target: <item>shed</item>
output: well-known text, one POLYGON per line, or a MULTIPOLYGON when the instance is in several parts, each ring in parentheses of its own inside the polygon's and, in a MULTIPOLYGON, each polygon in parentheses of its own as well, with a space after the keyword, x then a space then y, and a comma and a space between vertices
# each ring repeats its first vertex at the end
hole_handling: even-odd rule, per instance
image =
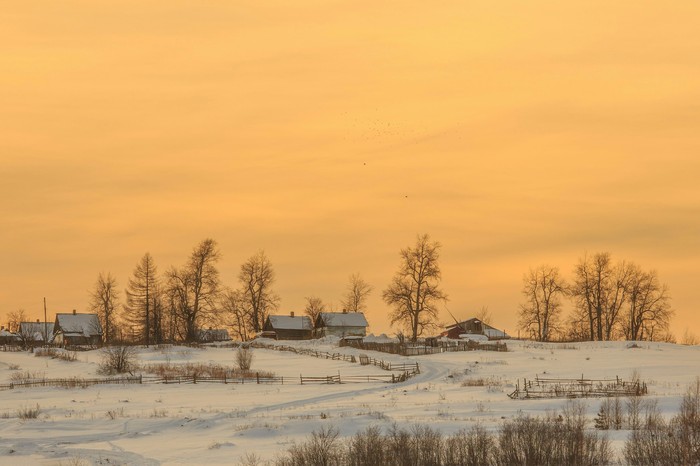
POLYGON ((73 310, 73 313, 57 313, 54 328, 54 343, 62 346, 85 345, 97 345, 101 344, 103 334, 101 325, 97 314, 80 314, 73 310))
POLYGON ((210 328, 208 329, 199 329, 197 338, 199 342, 208 342, 227 341, 231 339, 229 335, 228 330, 224 329, 216 329, 210 328))
POLYGON ((314 335, 318 338, 326 336, 336 336, 340 337, 357 336, 362 337, 366 336, 368 323, 362 312, 343 312, 339 313, 329 312, 322 312, 317 317, 314 326, 314 335))
POLYGON ((309 316, 295 316, 293 312, 288 315, 269 315, 265 321, 263 328, 263 332, 279 340, 306 340, 312 338, 313 325, 309 316))

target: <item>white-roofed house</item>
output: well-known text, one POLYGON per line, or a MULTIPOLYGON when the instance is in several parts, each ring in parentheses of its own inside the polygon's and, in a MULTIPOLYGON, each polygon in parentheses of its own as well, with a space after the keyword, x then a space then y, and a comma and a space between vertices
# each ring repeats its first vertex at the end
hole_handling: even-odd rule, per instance
POLYGON ((0 329, 0 345, 17 345, 20 341, 20 340, 17 334, 13 333, 6 329, 3 325, 0 329))
POLYGON ((101 344, 103 334, 101 325, 97 314, 78 314, 74 309, 73 313, 60 313, 56 314, 54 329, 54 343, 61 346, 91 345, 92 346, 101 344))
POLYGON ((51 341, 54 331, 54 322, 42 322, 38 320, 35 322, 21 322, 18 329, 17 336, 24 347, 31 347, 48 343, 51 341))
POLYGON ((306 316, 295 316, 292 311, 289 315, 269 315, 265 321, 263 328, 263 336, 269 336, 281 340, 306 340, 312 338, 313 326, 310 317, 306 316))
POLYGON ((314 324, 314 336, 318 338, 326 336, 335 336, 343 338, 351 336, 362 337, 366 336, 368 323, 362 312, 323 312, 318 315, 314 324))

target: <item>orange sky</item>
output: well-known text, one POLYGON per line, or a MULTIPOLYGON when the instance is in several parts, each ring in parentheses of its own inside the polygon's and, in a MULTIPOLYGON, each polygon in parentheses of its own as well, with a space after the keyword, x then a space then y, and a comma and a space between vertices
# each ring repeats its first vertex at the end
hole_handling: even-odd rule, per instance
POLYGON ((51 314, 86 308, 89 291, 100 271, 113 272, 123 287, 140 257, 149 250, 161 269, 182 264, 196 243, 209 236, 220 243, 222 280, 233 287, 240 264, 262 247, 275 265, 283 312, 301 309, 308 294, 338 303, 350 273, 358 272, 376 288, 368 315, 373 332, 389 331, 380 295, 398 266, 398 251, 424 232, 442 242, 443 283, 452 313, 465 319, 487 304, 497 325, 515 334, 522 274, 539 263, 559 265, 567 277, 582 253, 603 251, 657 270, 670 289, 677 314, 672 329, 680 337, 687 326, 700 335, 697 313, 700 297, 700 34, 697 27, 700 2, 685 0, 669 3, 644 1, 443 1, 439 2, 313 1, 41 1, 9 0, 0 13, 0 315, 21 308, 39 318, 44 295, 51 314))

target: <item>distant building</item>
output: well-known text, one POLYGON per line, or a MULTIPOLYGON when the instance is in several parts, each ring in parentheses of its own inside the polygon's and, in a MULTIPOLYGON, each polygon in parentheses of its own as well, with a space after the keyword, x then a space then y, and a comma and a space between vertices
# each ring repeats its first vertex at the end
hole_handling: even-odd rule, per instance
POLYGON ((210 342, 227 341, 231 339, 229 335, 228 330, 224 329, 214 329, 210 328, 208 329, 199 329, 197 338, 199 342, 210 342))
POLYGON ((263 332, 262 336, 272 338, 279 340, 307 340, 312 338, 313 326, 310 317, 306 316, 295 316, 293 311, 288 315, 269 315, 265 321, 263 328, 263 332))
POLYGON ((362 337, 366 336, 368 323, 363 313, 359 312, 323 312, 318 315, 314 324, 314 336, 318 338, 326 336, 349 337, 362 337))
POLYGON ((0 345, 17 345, 20 341, 18 335, 9 331, 3 326, 0 329, 0 345))
POLYGON ((511 338, 505 331, 496 329, 496 328, 489 325, 476 318, 470 319, 447 326, 440 336, 452 339, 457 339, 464 338, 468 335, 481 335, 485 336, 490 340, 496 340, 509 339, 511 338))
POLYGON ((17 334, 17 336, 24 346, 32 346, 46 344, 50 342, 53 337, 54 329, 54 322, 42 322, 38 320, 35 322, 21 322, 17 334))
POLYGON ((103 331, 97 314, 78 314, 74 309, 73 313, 57 313, 54 326, 54 343, 61 346, 75 346, 88 345, 92 346, 102 344, 103 331))

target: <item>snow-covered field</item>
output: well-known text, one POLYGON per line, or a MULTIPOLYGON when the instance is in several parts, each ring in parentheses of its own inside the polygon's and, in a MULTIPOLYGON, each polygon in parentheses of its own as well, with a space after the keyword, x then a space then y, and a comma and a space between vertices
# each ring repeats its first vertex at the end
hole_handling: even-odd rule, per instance
MULTIPOLYGON (((254 349, 253 370, 268 371, 297 381, 282 385, 231 384, 135 385, 101 385, 84 388, 25 388, 0 391, 0 464, 74 465, 79 464, 236 464, 245 453, 254 453, 267 460, 325 425, 335 426, 344 437, 370 426, 427 424, 449 434, 477 423, 495 431, 504 420, 522 413, 537 415, 563 407, 565 400, 512 400, 506 395, 514 390, 516 380, 546 374, 550 377, 627 378, 636 370, 649 387, 648 399, 656 399, 663 414, 674 415, 688 386, 700 373, 700 348, 659 343, 639 343, 635 349, 627 342, 548 344, 512 341, 506 353, 475 351, 406 358, 382 353, 364 352, 373 357, 397 363, 419 361, 421 373, 403 384, 357 383, 334 385, 299 385, 298 376, 385 374, 377 367, 263 349, 254 349), (40 407, 38 419, 19 419, 18 409, 40 407), (471 387, 468 380, 487 379, 488 385, 471 387)), ((13 373, 29 371, 48 378, 71 377, 97 378, 99 351, 79 352, 77 361, 69 362, 21 353, 0 352, 0 384, 8 383, 13 373)), ((235 348, 140 348, 138 356, 142 363, 200 362, 235 366, 235 348)), ((291 343, 324 351, 359 355, 360 350, 334 347, 332 340, 291 343)), ((608 431, 615 449, 620 450, 628 431, 608 431)), ((599 399, 586 399, 590 425, 600 405, 599 399)))

